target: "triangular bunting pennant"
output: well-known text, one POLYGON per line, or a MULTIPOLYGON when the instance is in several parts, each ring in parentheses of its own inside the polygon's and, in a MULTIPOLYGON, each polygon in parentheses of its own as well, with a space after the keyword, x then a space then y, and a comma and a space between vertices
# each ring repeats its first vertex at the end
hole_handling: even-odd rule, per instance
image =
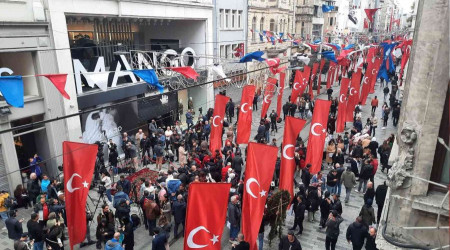
POLYGON ((184 77, 196 80, 199 75, 192 67, 187 66, 185 67, 170 67, 166 68, 169 69, 173 71, 177 72, 183 75, 184 77))
POLYGON ((24 104, 24 93, 22 76, 0 76, 0 91, 8 104, 15 107, 23 108, 24 104))
POLYGON ((83 73, 83 75, 86 79, 89 86, 93 88, 95 86, 93 85, 97 85, 102 91, 107 91, 107 87, 108 81, 109 72, 97 72, 91 73, 85 72, 87 73, 83 73))
POLYGON ((39 76, 43 76, 50 80, 58 90, 64 98, 70 100, 70 97, 65 90, 65 87, 67 78, 67 74, 43 74, 41 75, 36 75, 39 76))
POLYGON ((152 69, 146 69, 142 70, 132 70, 132 72, 138 76, 140 78, 152 86, 156 87, 159 91, 161 93, 163 93, 164 89, 164 87, 160 84, 157 76, 154 70, 152 69))

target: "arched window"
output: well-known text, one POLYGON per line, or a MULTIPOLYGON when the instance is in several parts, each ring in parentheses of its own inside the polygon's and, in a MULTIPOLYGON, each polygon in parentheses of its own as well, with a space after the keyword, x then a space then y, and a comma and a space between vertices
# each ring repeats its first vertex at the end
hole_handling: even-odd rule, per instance
POLYGON ((255 16, 252 20, 252 41, 255 42, 256 40, 256 29, 257 25, 256 22, 256 18, 255 16))
POLYGON ((262 17, 260 21, 260 32, 261 32, 265 29, 264 26, 264 20, 265 22, 264 17, 262 17))
POLYGON ((270 26, 269 27, 270 31, 275 32, 276 32, 276 28, 275 21, 276 20, 272 19, 270 21, 270 26))

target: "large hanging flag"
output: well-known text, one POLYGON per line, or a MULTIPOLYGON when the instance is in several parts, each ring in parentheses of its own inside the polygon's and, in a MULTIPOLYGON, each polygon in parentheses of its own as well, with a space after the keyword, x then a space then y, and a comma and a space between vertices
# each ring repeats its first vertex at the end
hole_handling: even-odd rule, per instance
POLYGON ((349 91, 349 96, 346 109, 346 121, 349 122, 353 121, 353 114, 356 104, 358 104, 359 100, 360 85, 362 73, 362 69, 358 69, 357 72, 352 74, 351 83, 351 85, 349 91))
POLYGON ((277 158, 278 147, 252 142, 248 146, 245 174, 242 213, 242 232, 247 242, 249 242, 251 250, 256 250, 257 248, 256 242, 258 237, 260 226, 264 212, 264 209, 274 172, 277 158))
POLYGON ((373 75, 373 77, 377 76, 373 74, 375 69, 374 68, 374 62, 373 62, 370 60, 368 60, 368 65, 363 78, 361 90, 360 101, 362 105, 365 105, 366 103, 367 98, 370 91, 371 81, 373 75))
POLYGON ((221 238, 226 220, 229 192, 230 192, 231 184, 227 183, 191 183, 189 186, 189 194, 187 206, 186 217, 184 241, 184 249, 188 250, 200 249, 221 250, 221 238))
POLYGON ((338 112, 336 122, 336 133, 340 133, 344 132, 346 119, 346 109, 348 100, 347 95, 350 79, 348 78, 342 78, 341 81, 341 86, 339 96, 338 108, 338 112))
POLYGON ((374 22, 373 18, 375 13, 379 8, 374 8, 376 9, 364 9, 367 16, 370 22, 372 23, 374 22))
POLYGON ((24 94, 23 81, 22 76, 0 76, 0 91, 5 99, 5 100, 9 105, 20 108, 23 108, 24 104, 24 94))
POLYGON ((307 65, 305 65, 303 69, 303 77, 305 78, 307 86, 308 84, 309 86, 311 71, 311 67, 307 65))
POLYGON ((329 12, 333 10, 334 8, 334 6, 331 6, 323 4, 322 7, 323 14, 324 13, 329 12))
POLYGON ((317 71, 320 63, 316 62, 314 63, 313 64, 312 72, 311 74, 309 84, 309 94, 311 99, 315 98, 314 97, 313 88, 314 83, 314 79, 318 79, 318 76, 317 71))
POLYGON ((400 75, 399 73, 400 86, 402 86, 404 69, 407 62, 410 56, 412 45, 413 40, 406 40, 403 42, 404 46, 402 48, 403 56, 402 54, 401 64, 400 75))
POLYGON ((270 59, 265 59, 266 62, 269 67, 274 68, 278 68, 280 63, 280 58, 268 58, 270 59))
POLYGON ((304 78, 303 73, 302 71, 296 70, 293 86, 292 92, 291 93, 291 97, 290 99, 291 103, 296 103, 297 98, 302 95, 306 87, 306 78, 304 78))
POLYGON ((61 94, 63 97, 70 100, 70 97, 65 90, 65 87, 67 78, 67 74, 42 74, 36 76, 43 76, 50 80, 61 94))
POLYGON ((279 84, 279 88, 277 100, 277 120, 280 118, 282 105, 282 99, 284 91, 285 81, 285 74, 286 74, 283 69, 283 72, 280 72, 279 79, 280 79, 279 84))
POLYGON ((320 66, 318 74, 318 82, 317 91, 317 95, 320 95, 320 90, 322 81, 321 79, 323 68, 325 64, 325 62, 326 62, 324 58, 322 58, 320 64, 320 66))
POLYGON ((325 140, 327 133, 327 124, 331 101, 327 101, 318 99, 315 104, 314 111, 311 123, 310 131, 308 140, 306 162, 312 164, 312 166, 310 169, 310 173, 315 174, 321 170, 325 140))
POLYGON ((169 69, 178 73, 179 73, 185 77, 191 79, 197 80, 197 78, 199 75, 192 67, 188 66, 184 67, 168 67, 165 69, 169 69))
POLYGON ((380 57, 376 57, 375 60, 372 74, 372 78, 370 80, 370 93, 374 93, 374 90, 377 77, 379 70, 382 66, 381 67, 382 62, 382 58, 380 57))
POLYGON ((294 156, 296 140, 300 132, 303 128, 306 122, 305 120, 300 119, 288 116, 285 121, 285 125, 283 138, 282 149, 279 185, 279 190, 287 190, 290 194, 292 200, 294 196, 293 190, 294 190, 293 184, 295 169, 295 161, 294 156))
POLYGON ((230 98, 226 96, 219 94, 218 93, 215 97, 215 102, 211 127, 210 142, 210 146, 209 148, 211 153, 215 156, 215 151, 217 150, 221 151, 220 150, 222 146, 222 138, 223 120, 225 115, 225 111, 226 105, 230 98))
POLYGON ((165 88, 161 85, 160 84, 157 76, 154 70, 155 69, 143 69, 141 70, 132 70, 132 72, 140 78, 142 79, 150 85, 155 87, 160 91, 158 92, 163 93, 164 89, 165 88))
POLYGON ((247 85, 242 89, 242 94, 240 106, 240 110, 238 120, 237 129, 236 144, 247 144, 249 140, 251 132, 252 116, 252 105, 255 94, 256 89, 255 85, 247 85))
POLYGON ((323 57, 327 59, 336 63, 339 62, 336 59, 334 51, 323 51, 322 54, 323 57))
POLYGON ((265 118, 266 115, 272 100, 274 94, 276 89, 277 79, 269 77, 267 80, 267 83, 264 91, 264 95, 261 113, 261 119, 265 118))
POLYGON ((239 62, 241 63, 250 62, 253 60, 262 61, 266 60, 261 56, 265 53, 262 51, 256 51, 247 54, 242 57, 239 62))
POLYGON ((85 206, 95 166, 95 163, 98 151, 98 146, 94 144, 88 144, 65 141, 63 144, 63 152, 65 199, 66 204, 65 205, 69 240, 71 250, 77 244, 84 241, 86 233, 86 211, 85 206))
POLYGON ((334 77, 335 71, 337 67, 336 63, 330 61, 329 68, 327 74, 326 90, 330 88, 333 81, 334 81, 334 77))
POLYGON ((388 72, 392 72, 395 71, 395 68, 392 57, 392 53, 391 53, 397 44, 398 43, 387 44, 389 43, 383 43, 379 45, 383 48, 383 57, 382 61, 381 66, 380 68, 376 68, 378 72, 376 79, 377 78, 383 78, 386 82, 390 82, 389 75, 388 77, 388 72))

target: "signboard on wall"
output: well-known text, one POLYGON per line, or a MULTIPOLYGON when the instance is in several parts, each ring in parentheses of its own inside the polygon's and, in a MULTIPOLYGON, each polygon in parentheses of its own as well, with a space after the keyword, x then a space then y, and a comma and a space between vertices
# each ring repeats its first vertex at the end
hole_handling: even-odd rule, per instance
POLYGON ((170 115, 173 121, 176 119, 177 110, 178 106, 178 95, 176 91, 175 91, 153 96, 138 101, 138 118, 140 122, 146 122, 152 119, 155 119, 161 116, 165 116, 166 117, 170 115))

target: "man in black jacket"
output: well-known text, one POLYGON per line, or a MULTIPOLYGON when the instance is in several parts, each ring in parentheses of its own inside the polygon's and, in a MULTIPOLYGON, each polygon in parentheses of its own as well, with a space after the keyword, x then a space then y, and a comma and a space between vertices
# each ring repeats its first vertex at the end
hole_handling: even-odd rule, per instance
POLYGON ((12 210, 10 211, 9 212, 9 218, 5 220, 6 227, 8 231, 8 237, 13 240, 18 240, 20 239, 23 232, 22 224, 23 220, 24 219, 18 220, 16 219, 17 213, 17 211, 16 210, 12 210))
POLYGON ((386 181, 384 181, 383 184, 378 186, 375 193, 375 197, 378 208, 377 211, 377 223, 378 225, 381 217, 381 215, 385 201, 388 187, 386 184, 386 181))
POLYGON ((298 224, 299 228, 299 232, 296 234, 302 234, 303 228, 303 223, 306 207, 302 199, 304 198, 300 195, 296 197, 298 198, 297 199, 298 203, 296 204, 294 212, 295 214, 295 218, 293 227, 288 230, 295 230, 298 224))
POLYGON ((356 221, 349 225, 347 229, 346 236, 347 241, 352 243, 353 247, 354 250, 361 250, 364 244, 364 242, 368 234, 367 229, 367 227, 363 225, 361 216, 357 216, 356 221))
POLYGON ((326 243, 325 241, 326 250, 334 250, 337 242, 338 238, 340 232, 339 227, 343 220, 343 219, 336 210, 332 210, 332 212, 330 213, 325 225, 326 227, 326 243))
POLYGON ((38 250, 42 250, 43 248, 45 235, 44 237, 44 231, 42 226, 38 223, 39 217, 40 216, 36 213, 32 213, 34 214, 31 214, 31 218, 27 223, 27 227, 29 235, 31 240, 34 240, 34 249, 38 250))
POLYGON ((185 222, 186 212, 186 203, 183 199, 183 195, 179 194, 176 201, 174 202, 172 207, 174 218, 175 223, 174 228, 174 238, 176 239, 178 236, 178 228, 180 224, 184 227, 183 228, 181 235, 183 235, 185 222))
POLYGON ((309 170, 312 165, 309 162, 304 169, 303 168, 301 178, 304 185, 306 189, 309 187, 310 182, 311 178, 311 174, 310 174, 309 170))
POLYGON ((235 173, 239 180, 240 180, 242 170, 243 160, 240 152, 237 152, 235 155, 235 156, 232 161, 232 169, 234 169, 235 173))
POLYGON ((284 119, 285 120, 287 115, 289 115, 289 111, 290 105, 288 101, 283 105, 283 106, 282 108, 284 116, 283 120, 284 119))
POLYGON ((296 237, 295 238, 294 233, 293 231, 289 231, 287 235, 287 236, 284 237, 280 239, 279 246, 279 250, 302 250, 301 244, 300 243, 296 237))
POLYGON ((35 173, 31 173, 30 176, 30 180, 27 185, 28 192, 30 200, 33 202, 33 205, 36 205, 36 198, 39 196, 41 188, 40 187, 39 181, 35 173))
POLYGON ((240 208, 238 204, 238 201, 236 196, 232 196, 230 202, 228 206, 228 219, 230 223, 230 241, 235 241, 240 230, 241 209, 240 208))
POLYGON ((276 110, 272 110, 271 114, 269 115, 271 126, 271 134, 274 130, 277 134, 278 131, 277 126, 277 120, 278 114, 274 111, 276 110))
POLYGON ((248 242, 244 241, 244 235, 241 233, 239 233, 238 238, 238 242, 237 244, 233 244, 232 247, 233 250, 249 250, 250 248, 250 244, 248 242))

